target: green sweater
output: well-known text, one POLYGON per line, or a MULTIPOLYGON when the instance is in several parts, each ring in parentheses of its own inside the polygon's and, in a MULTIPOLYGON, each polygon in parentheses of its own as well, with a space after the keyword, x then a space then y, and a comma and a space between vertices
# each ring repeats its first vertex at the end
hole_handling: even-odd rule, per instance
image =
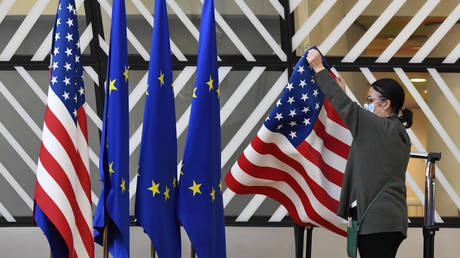
POLYGON ((390 184, 369 210, 360 228, 359 234, 368 234, 382 232, 400 232, 407 237, 407 226, 408 220, 406 198, 405 173, 408 163, 411 143, 403 125, 397 116, 383 118, 363 109, 343 92, 327 70, 323 70, 314 75, 314 80, 329 100, 351 132, 353 139, 345 170, 337 215, 347 220, 349 213, 352 202, 357 200, 357 216, 360 221, 365 210, 371 201, 390 178, 393 180, 390 184))

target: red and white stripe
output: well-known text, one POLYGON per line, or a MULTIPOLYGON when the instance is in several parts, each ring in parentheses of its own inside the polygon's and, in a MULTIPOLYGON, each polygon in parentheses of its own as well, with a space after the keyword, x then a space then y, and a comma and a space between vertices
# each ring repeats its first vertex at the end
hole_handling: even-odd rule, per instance
POLYGON ((48 98, 43 129, 42 142, 39 156, 35 197, 37 203, 45 214, 53 223, 60 233, 69 248, 69 257, 94 257, 94 247, 92 231, 92 214, 88 151, 87 125, 84 104, 77 109, 77 125, 61 100, 50 87, 48 94, 48 98))
POLYGON ((284 205, 295 222, 301 225, 313 224, 322 226, 338 234, 346 235, 346 221, 335 214, 337 210, 340 196, 341 186, 347 158, 352 140, 351 134, 337 113, 326 99, 310 135, 299 145, 295 148, 283 134, 272 132, 263 125, 257 135, 232 167, 225 180, 228 187, 239 194, 249 194, 254 193, 267 195, 284 205))

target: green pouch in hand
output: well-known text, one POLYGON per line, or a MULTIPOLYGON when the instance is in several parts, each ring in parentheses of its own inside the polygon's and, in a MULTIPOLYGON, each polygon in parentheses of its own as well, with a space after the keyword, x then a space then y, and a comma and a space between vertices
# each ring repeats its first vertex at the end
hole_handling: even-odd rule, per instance
POLYGON ((347 234, 347 252, 348 256, 352 258, 356 258, 357 254, 358 233, 360 229, 360 226, 363 222, 367 214, 369 209, 384 191, 389 185, 391 183, 392 179, 391 177, 383 187, 372 200, 364 212, 360 220, 359 221, 355 219, 350 218, 348 219, 347 234))
POLYGON ((350 218, 349 218, 348 222, 347 233, 347 252, 348 256, 352 258, 356 258, 357 254, 357 246, 359 227, 359 222, 350 218))

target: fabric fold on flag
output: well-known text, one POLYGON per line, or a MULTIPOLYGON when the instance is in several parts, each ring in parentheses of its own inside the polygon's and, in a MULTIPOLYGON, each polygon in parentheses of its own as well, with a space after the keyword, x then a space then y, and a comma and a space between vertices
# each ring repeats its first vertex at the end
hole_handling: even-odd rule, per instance
POLYGON ((85 107, 85 93, 83 81, 77 17, 75 4, 74 0, 60 0, 54 24, 51 52, 50 75, 50 81, 39 158, 37 166, 37 176, 35 184, 35 191, 34 220, 47 237, 53 257, 94 257, 94 246, 92 232, 92 219, 91 188, 89 171, 87 125, 85 107))
POLYGON ((136 198, 135 215, 139 223, 150 238, 160 258, 181 258, 180 228, 175 213, 175 207, 177 184, 177 151, 176 126, 170 45, 167 11, 165 0, 155 0, 154 24, 152 38, 147 91, 144 113, 143 127, 138 170, 136 198))
POLYGON ((221 153, 220 110, 219 98, 216 36, 214 12, 214 4, 212 0, 205 0, 201 18, 197 71, 188 130, 184 153, 178 192, 177 207, 177 215, 189 237, 198 257, 203 258, 226 258, 224 214, 223 210, 221 173, 221 153))
MULTIPOLYGON (((352 140, 351 133, 325 96, 313 80, 314 71, 310 68, 306 59, 307 50, 295 66, 290 79, 275 107, 266 119, 260 130, 232 167, 225 179, 226 185, 233 191, 240 194, 263 194, 281 203, 289 213, 291 217, 297 224, 302 225, 314 224, 323 227, 341 235, 346 236, 346 221, 336 215, 339 201, 343 175, 352 140)), ((323 62, 328 70, 330 69, 323 56, 323 62)))
POLYGON ((94 217, 94 237, 96 242, 102 246, 104 227, 108 226, 108 249, 114 258, 129 257, 129 170, 129 144, 128 89, 127 43, 125 0, 113 0, 110 41, 107 74, 107 84, 105 95, 103 124, 100 148, 100 155, 99 170, 102 183, 101 193, 94 217))

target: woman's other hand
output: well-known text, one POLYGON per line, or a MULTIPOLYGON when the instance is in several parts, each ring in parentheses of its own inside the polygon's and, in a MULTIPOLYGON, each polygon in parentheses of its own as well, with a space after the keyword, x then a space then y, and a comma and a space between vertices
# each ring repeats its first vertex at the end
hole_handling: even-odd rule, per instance
POLYGON ((345 92, 346 88, 346 83, 344 79, 339 75, 338 76, 337 74, 335 79, 337 83, 344 92, 345 92))
POLYGON ((325 68, 322 62, 322 58, 321 55, 318 50, 314 49, 310 49, 307 54, 307 55, 306 59, 310 66, 315 72, 316 73, 324 69, 326 69, 325 68))

